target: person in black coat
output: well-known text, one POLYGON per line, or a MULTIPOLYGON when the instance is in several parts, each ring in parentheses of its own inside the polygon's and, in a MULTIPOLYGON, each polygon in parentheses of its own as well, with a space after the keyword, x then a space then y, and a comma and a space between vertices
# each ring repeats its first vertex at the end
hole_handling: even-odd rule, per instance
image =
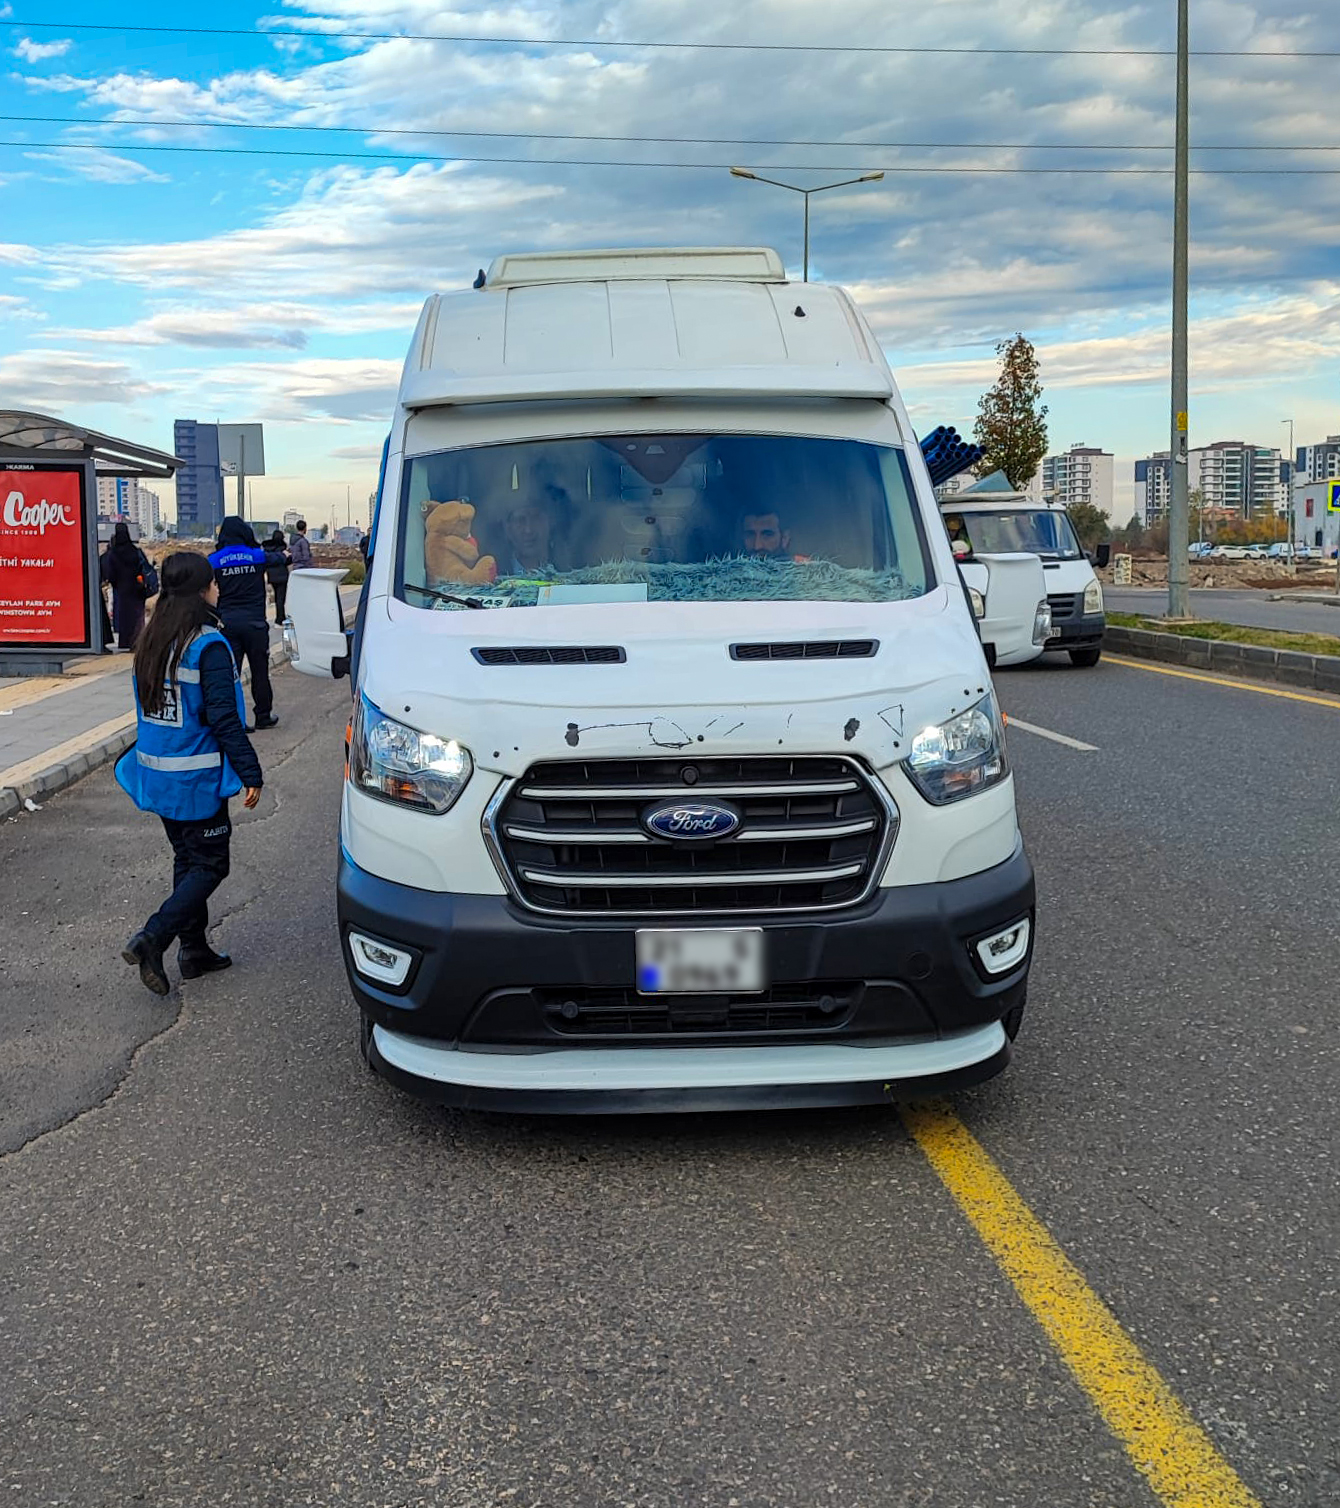
POLYGON ((286 596, 289 570, 285 536, 280 528, 276 528, 265 544, 266 552, 282 552, 282 559, 275 563, 267 564, 265 573, 273 591, 275 602, 275 624, 282 624, 285 617, 286 596))
POLYGON ((111 586, 113 595, 112 620, 121 650, 132 650, 144 623, 146 596, 143 575, 144 569, 142 552, 131 539, 128 525, 122 521, 115 526, 112 543, 102 558, 101 567, 103 580, 111 586))
POLYGON ((269 631, 267 613, 265 573, 268 567, 286 559, 281 553, 259 547, 250 524, 236 515, 223 518, 217 537, 217 549, 209 558, 219 589, 217 609, 223 632, 232 648, 239 672, 244 658, 250 664, 256 730, 274 727, 279 719, 272 714, 273 695, 269 674, 269 631))

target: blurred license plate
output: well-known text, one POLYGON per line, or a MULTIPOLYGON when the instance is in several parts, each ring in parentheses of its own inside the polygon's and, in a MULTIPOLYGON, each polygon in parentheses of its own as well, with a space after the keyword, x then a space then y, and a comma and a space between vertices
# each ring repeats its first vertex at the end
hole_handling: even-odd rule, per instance
POLYGON ((643 994, 664 993, 690 994, 759 993, 766 988, 762 929, 637 930, 635 946, 638 992, 643 994))
POLYGON ((1058 627, 1053 626, 1049 629, 1046 635, 1048 641, 1061 638, 1062 630, 1058 627))

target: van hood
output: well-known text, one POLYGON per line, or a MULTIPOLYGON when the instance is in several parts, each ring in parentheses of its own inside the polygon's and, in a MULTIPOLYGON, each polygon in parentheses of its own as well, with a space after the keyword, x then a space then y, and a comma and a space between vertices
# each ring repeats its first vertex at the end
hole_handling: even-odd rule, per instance
POLYGON ((957 583, 953 596, 943 586, 914 601, 885 604, 798 603, 640 604, 634 612, 615 604, 488 612, 428 612, 385 597, 369 604, 361 664, 361 690, 380 710, 410 725, 466 744, 479 767, 515 777, 537 760, 670 755, 691 751, 697 755, 851 753, 877 768, 900 761, 917 730, 970 707, 992 689, 981 648, 957 583), (878 641, 869 658, 741 661, 730 656, 730 645, 836 639, 878 641), (621 663, 486 665, 474 656, 476 647, 618 646, 627 656, 621 663))

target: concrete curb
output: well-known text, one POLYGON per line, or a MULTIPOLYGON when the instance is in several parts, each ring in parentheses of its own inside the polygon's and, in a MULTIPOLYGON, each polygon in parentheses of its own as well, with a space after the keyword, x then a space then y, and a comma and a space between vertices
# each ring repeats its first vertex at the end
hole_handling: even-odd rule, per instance
MULTIPOLYGON (((41 802, 62 791, 100 767, 117 759, 135 742, 136 729, 132 726, 79 749, 68 758, 53 764, 14 786, 0 787, 0 820, 6 820, 23 811, 26 799, 41 802)), ((271 647, 270 664, 274 669, 289 662, 281 645, 271 647)), ((249 685, 249 676, 244 667, 243 682, 249 685)))
POLYGON ((1103 647, 1116 653, 1223 674, 1340 694, 1340 656, 1322 656, 1223 641, 1201 639, 1172 633, 1108 625, 1103 647))

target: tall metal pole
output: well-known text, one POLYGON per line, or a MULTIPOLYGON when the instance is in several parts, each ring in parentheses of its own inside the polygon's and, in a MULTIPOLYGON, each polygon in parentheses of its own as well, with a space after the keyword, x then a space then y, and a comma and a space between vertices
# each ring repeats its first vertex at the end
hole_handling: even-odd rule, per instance
POLYGON ((805 192, 803 196, 804 200, 804 241, 803 264, 803 281, 808 283, 809 241, 809 226, 810 192, 805 192))
POLYGON ((1294 541, 1293 514, 1293 492, 1295 448, 1294 443, 1294 420, 1291 418, 1282 422, 1287 423, 1289 430, 1288 475, 1285 516, 1286 524, 1285 542, 1292 546, 1294 541))
POLYGON ((1173 268, 1171 438, 1171 490, 1169 519, 1168 616, 1174 620, 1190 616, 1188 543, 1189 525, 1188 350, 1189 150, 1189 0, 1178 0, 1177 80, 1173 268))
POLYGON ((245 435, 241 434, 239 438, 239 458, 237 478, 237 500, 238 516, 245 519, 247 515, 245 503, 245 482, 246 476, 245 453, 245 435))

